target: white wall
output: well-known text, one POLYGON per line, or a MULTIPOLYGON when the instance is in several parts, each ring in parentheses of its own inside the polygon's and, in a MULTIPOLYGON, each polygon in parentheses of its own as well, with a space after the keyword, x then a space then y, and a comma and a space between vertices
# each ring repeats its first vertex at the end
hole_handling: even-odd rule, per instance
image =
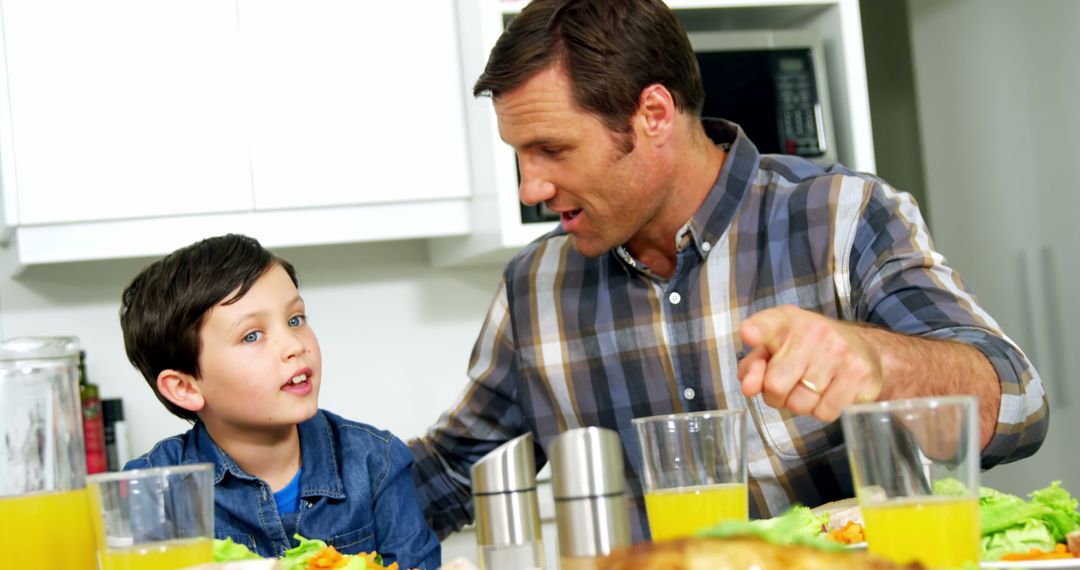
MULTIPOLYGON (((297 267, 310 319, 322 346, 324 382, 320 399, 321 407, 392 431, 404 439, 422 433, 455 398, 465 385, 465 373, 471 349, 500 274, 500 268, 434 269, 428 264, 426 244, 419 241, 276 250, 297 267)), ((0 251, 0 337, 77 334, 87 351, 89 377, 98 384, 104 397, 123 397, 134 453, 144 452, 158 440, 187 429, 187 424, 167 413, 124 354, 118 316, 120 292, 149 259, 125 260, 31 267, 13 278, 11 247, 0 251)))
POLYGON ((1045 446, 1032 458, 986 472, 984 483, 1022 494, 1060 478, 1068 490, 1080 495, 1080 456, 1072 439, 1080 429, 1080 396, 1076 376, 1080 374, 1080 299, 1070 291, 1080 278, 1080 229, 1080 191, 1074 167, 1080 154, 1080 111, 1075 104, 1080 87, 1080 38, 1074 30, 1080 19, 1080 3, 1073 0, 909 0, 913 62, 932 229, 938 247, 973 287, 983 305, 1032 358, 1047 384, 1051 402, 1051 427, 1045 446), (1043 258, 1051 258, 1050 268, 1042 265, 1043 258))

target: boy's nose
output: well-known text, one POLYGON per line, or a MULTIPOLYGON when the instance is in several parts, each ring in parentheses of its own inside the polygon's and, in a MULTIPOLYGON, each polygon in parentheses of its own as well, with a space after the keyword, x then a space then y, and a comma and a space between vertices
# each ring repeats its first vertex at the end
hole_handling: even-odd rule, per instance
POLYGON ((288 334, 283 341, 282 346, 282 357, 287 360, 298 356, 306 352, 307 348, 300 336, 296 334, 288 334))

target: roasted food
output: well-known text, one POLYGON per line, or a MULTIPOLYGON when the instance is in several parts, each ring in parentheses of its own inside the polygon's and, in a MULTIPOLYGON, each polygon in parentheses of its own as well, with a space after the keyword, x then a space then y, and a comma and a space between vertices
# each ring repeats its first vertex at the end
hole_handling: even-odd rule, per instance
POLYGON ((776 545, 755 537, 715 538, 700 537, 657 543, 642 543, 618 550, 600 561, 596 567, 605 570, 879 570, 922 569, 920 564, 898 565, 872 556, 862 551, 828 551, 801 545, 776 545))

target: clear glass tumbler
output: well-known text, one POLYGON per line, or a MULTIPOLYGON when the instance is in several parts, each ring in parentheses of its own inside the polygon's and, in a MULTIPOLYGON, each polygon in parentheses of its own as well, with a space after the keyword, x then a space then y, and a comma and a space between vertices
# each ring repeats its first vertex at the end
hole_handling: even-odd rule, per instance
POLYGON ((718 410, 638 418, 632 421, 637 431, 643 459, 643 476, 646 508, 652 539, 658 541, 688 536, 727 520, 748 520, 747 472, 745 451, 746 423, 744 410, 718 410))
POLYGON ((978 495, 979 489, 978 405, 976 397, 956 396, 897 400, 850 406, 842 412, 842 425, 857 496, 862 512, 869 551, 899 563, 920 562, 927 567, 947 569, 978 566, 980 543, 978 495))
POLYGON ((213 561, 212 546, 214 535, 214 496, 213 465, 207 463, 175 466, 90 475, 88 479, 100 569, 105 570, 156 570, 168 568, 183 568, 213 561))

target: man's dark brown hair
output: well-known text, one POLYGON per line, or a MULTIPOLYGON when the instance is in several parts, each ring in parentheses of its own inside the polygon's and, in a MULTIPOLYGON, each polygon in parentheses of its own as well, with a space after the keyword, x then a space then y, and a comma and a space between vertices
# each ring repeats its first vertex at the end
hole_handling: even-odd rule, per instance
POLYGON ((174 415, 193 422, 197 414, 173 404, 158 391, 157 377, 164 370, 173 369, 199 378, 198 358, 201 346, 200 329, 209 310, 220 303, 231 304, 242 298, 262 275, 277 264, 284 268, 295 286, 299 284, 295 270, 291 264, 267 251, 254 239, 243 235, 230 234, 203 240, 178 250, 143 269, 123 292, 120 317, 125 347, 129 360, 140 371, 158 399, 174 415))
POLYGON ((524 84, 536 74, 555 64, 561 64, 570 78, 574 99, 579 107, 598 116, 609 129, 618 133, 630 133, 630 119, 637 110, 641 91, 651 84, 661 84, 671 92, 677 109, 699 118, 704 100, 704 93, 698 64, 684 29, 662 0, 533 0, 510 24, 495 44, 485 69, 474 86, 474 96, 489 94, 495 98, 524 84))

